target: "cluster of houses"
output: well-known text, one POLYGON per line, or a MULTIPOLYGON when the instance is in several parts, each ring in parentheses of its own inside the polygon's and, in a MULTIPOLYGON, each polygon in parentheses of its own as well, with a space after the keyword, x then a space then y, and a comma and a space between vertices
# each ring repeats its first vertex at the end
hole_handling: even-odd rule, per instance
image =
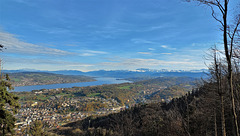
POLYGON ((24 131, 28 131, 32 123, 36 120, 41 120, 44 125, 48 128, 56 128, 66 123, 84 119, 85 118, 91 116, 101 116, 109 114, 118 112, 126 108, 125 106, 121 106, 116 100, 112 99, 107 99, 96 97, 97 98, 85 97, 83 98, 72 98, 64 99, 50 98, 48 101, 49 103, 33 102, 30 104, 23 104, 22 103, 21 108, 15 116, 18 119, 15 125, 17 126, 16 128, 16 132, 19 133, 23 133, 24 131), (85 103, 91 102, 92 101, 96 101, 102 103, 103 103, 108 106, 104 108, 100 108, 93 111, 69 111, 69 107, 71 107, 75 106, 76 108, 80 106, 85 103), (57 100, 59 106, 55 106, 57 100))

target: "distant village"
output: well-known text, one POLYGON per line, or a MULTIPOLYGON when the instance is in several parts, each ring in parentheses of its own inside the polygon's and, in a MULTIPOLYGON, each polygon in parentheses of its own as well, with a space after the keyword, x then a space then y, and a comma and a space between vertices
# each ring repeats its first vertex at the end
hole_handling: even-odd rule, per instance
MULTIPOLYGON (((109 114, 118 112, 128 107, 124 106, 121 106, 116 100, 112 99, 106 99, 98 97, 87 97, 71 98, 67 98, 61 99, 60 96, 54 96, 54 97, 49 98, 48 103, 36 102, 21 104, 21 108, 16 115, 17 121, 16 125, 17 125, 16 129, 17 133, 22 134, 29 130, 28 126, 29 127, 33 121, 37 120, 41 120, 46 127, 51 128, 56 128, 64 124, 75 121, 83 119, 90 116, 101 116, 109 114), (86 111, 78 111, 81 105, 86 105, 90 103, 99 103, 101 108, 97 108, 95 110, 94 107, 90 105, 90 107, 86 107, 86 111), (101 104, 105 106, 101 107, 101 104)), ((43 93, 43 91, 37 91, 39 92, 34 92, 36 96, 37 95, 43 93)), ((50 91, 54 89, 52 89, 45 89, 45 91, 50 91)))
MULTIPOLYGON (((113 99, 106 99, 99 97, 81 97, 67 98, 60 95, 56 95, 49 98, 44 101, 46 102, 30 101, 32 102, 21 103, 21 108, 16 115, 17 121, 16 126, 16 132, 19 134, 27 134, 30 126, 33 121, 37 120, 41 120, 44 125, 49 129, 53 128, 57 128, 67 123, 75 121, 84 119, 90 116, 104 116, 113 113, 115 113, 135 105, 121 105, 117 100, 113 99)), ((135 97, 136 103, 144 103, 153 102, 146 99, 145 97, 148 96, 157 90, 152 89, 142 90, 141 94, 136 99, 135 97)), ((50 92, 54 92, 65 89, 59 88, 57 89, 45 89, 33 92, 35 96, 41 95, 41 94, 50 92)), ((163 98, 157 101, 165 101, 163 98)))

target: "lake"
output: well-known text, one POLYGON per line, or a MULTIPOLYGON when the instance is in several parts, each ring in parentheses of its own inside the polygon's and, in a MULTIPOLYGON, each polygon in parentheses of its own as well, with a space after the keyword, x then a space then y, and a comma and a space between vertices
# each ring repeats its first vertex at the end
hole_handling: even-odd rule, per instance
POLYGON ((17 92, 24 91, 28 91, 44 89, 49 89, 64 88, 81 87, 89 86, 93 86, 107 84, 113 84, 128 83, 126 82, 131 83, 131 81, 123 80, 119 80, 115 78, 104 77, 94 78, 98 81, 88 82, 71 83, 58 84, 42 85, 25 86, 15 87, 15 89, 11 91, 17 92))

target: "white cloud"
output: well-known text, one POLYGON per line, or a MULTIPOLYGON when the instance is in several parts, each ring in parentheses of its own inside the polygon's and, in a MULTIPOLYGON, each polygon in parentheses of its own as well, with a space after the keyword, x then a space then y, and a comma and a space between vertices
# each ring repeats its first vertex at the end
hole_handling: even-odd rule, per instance
POLYGON ((85 52, 87 52, 95 54, 107 54, 107 52, 101 51, 89 50, 85 50, 85 52))
POLYGON ((88 50, 77 50, 77 52, 81 53, 77 55, 82 56, 93 56, 107 54, 109 53, 102 51, 88 50))
POLYGON ((17 39, 15 35, 8 33, 4 32, 0 32, 0 43, 4 45, 7 49, 6 52, 11 53, 25 54, 32 55, 61 55, 59 56, 68 55, 73 55, 74 53, 69 52, 53 48, 49 48, 34 44, 21 41, 22 40, 17 39))
POLYGON ((148 48, 148 50, 154 51, 156 49, 152 48, 148 48))
POLYGON ((172 48, 166 45, 161 45, 161 47, 167 49, 172 50, 176 50, 176 48, 172 48))
POLYGON ((190 46, 197 47, 210 47, 215 45, 219 45, 220 44, 222 47, 222 44, 220 43, 209 43, 211 42, 207 43, 192 43, 192 45, 190 46))
POLYGON ((146 29, 144 30, 147 31, 153 31, 157 30, 166 29, 177 27, 176 24, 175 24, 171 22, 167 22, 169 23, 162 24, 158 26, 153 26, 146 29))
POLYGON ((148 52, 137 52, 140 54, 148 55, 152 55, 152 53, 148 52))
POLYGON ((155 44, 157 43, 152 41, 141 39, 131 39, 132 42, 136 44, 155 44))
POLYGON ((8 61, 4 61, 4 69, 26 69, 26 68, 30 69, 47 70, 77 70, 88 71, 95 67, 95 65, 93 64, 84 63, 76 62, 63 61, 63 60, 44 59, 34 58, 36 59, 30 58, 18 58, 14 57, 4 56, 4 59, 2 60, 6 60, 8 61))
POLYGON ((167 55, 171 55, 173 53, 158 53, 144 52, 138 52, 139 54, 150 55, 160 55, 158 54, 167 55))
POLYGON ((160 46, 163 48, 167 48, 167 46, 165 45, 160 46))
POLYGON ((160 54, 167 55, 171 55, 173 53, 162 53, 160 54))
POLYGON ((99 65, 111 67, 125 67, 125 69, 130 68, 131 70, 131 68, 148 67, 148 68, 155 67, 167 66, 172 67, 181 65, 194 67, 195 66, 199 64, 195 62, 183 61, 169 61, 153 59, 146 59, 135 58, 131 59, 123 59, 116 62, 104 62, 99 65))

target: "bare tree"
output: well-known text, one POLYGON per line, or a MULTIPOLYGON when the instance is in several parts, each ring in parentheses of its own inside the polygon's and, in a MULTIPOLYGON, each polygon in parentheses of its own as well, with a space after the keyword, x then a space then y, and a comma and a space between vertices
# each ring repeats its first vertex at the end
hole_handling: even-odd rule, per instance
MULTIPOLYGON (((224 67, 222 63, 222 61, 220 57, 221 53, 219 51, 216 47, 216 46, 212 49, 213 53, 213 59, 214 61, 212 65, 212 75, 214 78, 214 82, 218 83, 217 84, 217 91, 216 91, 218 95, 220 98, 221 115, 221 124, 222 136, 226 136, 225 118, 225 116, 224 101, 224 97, 223 84, 224 74, 225 76, 226 72, 224 72, 224 67)), ((218 99, 214 100, 217 101, 217 100, 218 99)))
POLYGON ((225 56, 225 59, 227 63, 227 71, 228 71, 227 75, 229 90, 231 98, 231 103, 232 109, 233 119, 235 134, 237 136, 239 136, 239 132, 237 118, 236 110, 235 105, 234 91, 233 84, 233 74, 232 61, 234 50, 236 43, 236 34, 237 36, 239 31, 240 17, 240 13, 236 15, 235 21, 236 22, 231 25, 227 24, 229 23, 228 17, 229 5, 230 0, 185 0, 189 2, 192 1, 197 1, 210 7, 212 12, 212 16, 216 21, 220 23, 222 32, 223 32, 223 40, 225 56), (220 16, 219 17, 216 13, 216 10, 219 14, 220 12, 220 16))

